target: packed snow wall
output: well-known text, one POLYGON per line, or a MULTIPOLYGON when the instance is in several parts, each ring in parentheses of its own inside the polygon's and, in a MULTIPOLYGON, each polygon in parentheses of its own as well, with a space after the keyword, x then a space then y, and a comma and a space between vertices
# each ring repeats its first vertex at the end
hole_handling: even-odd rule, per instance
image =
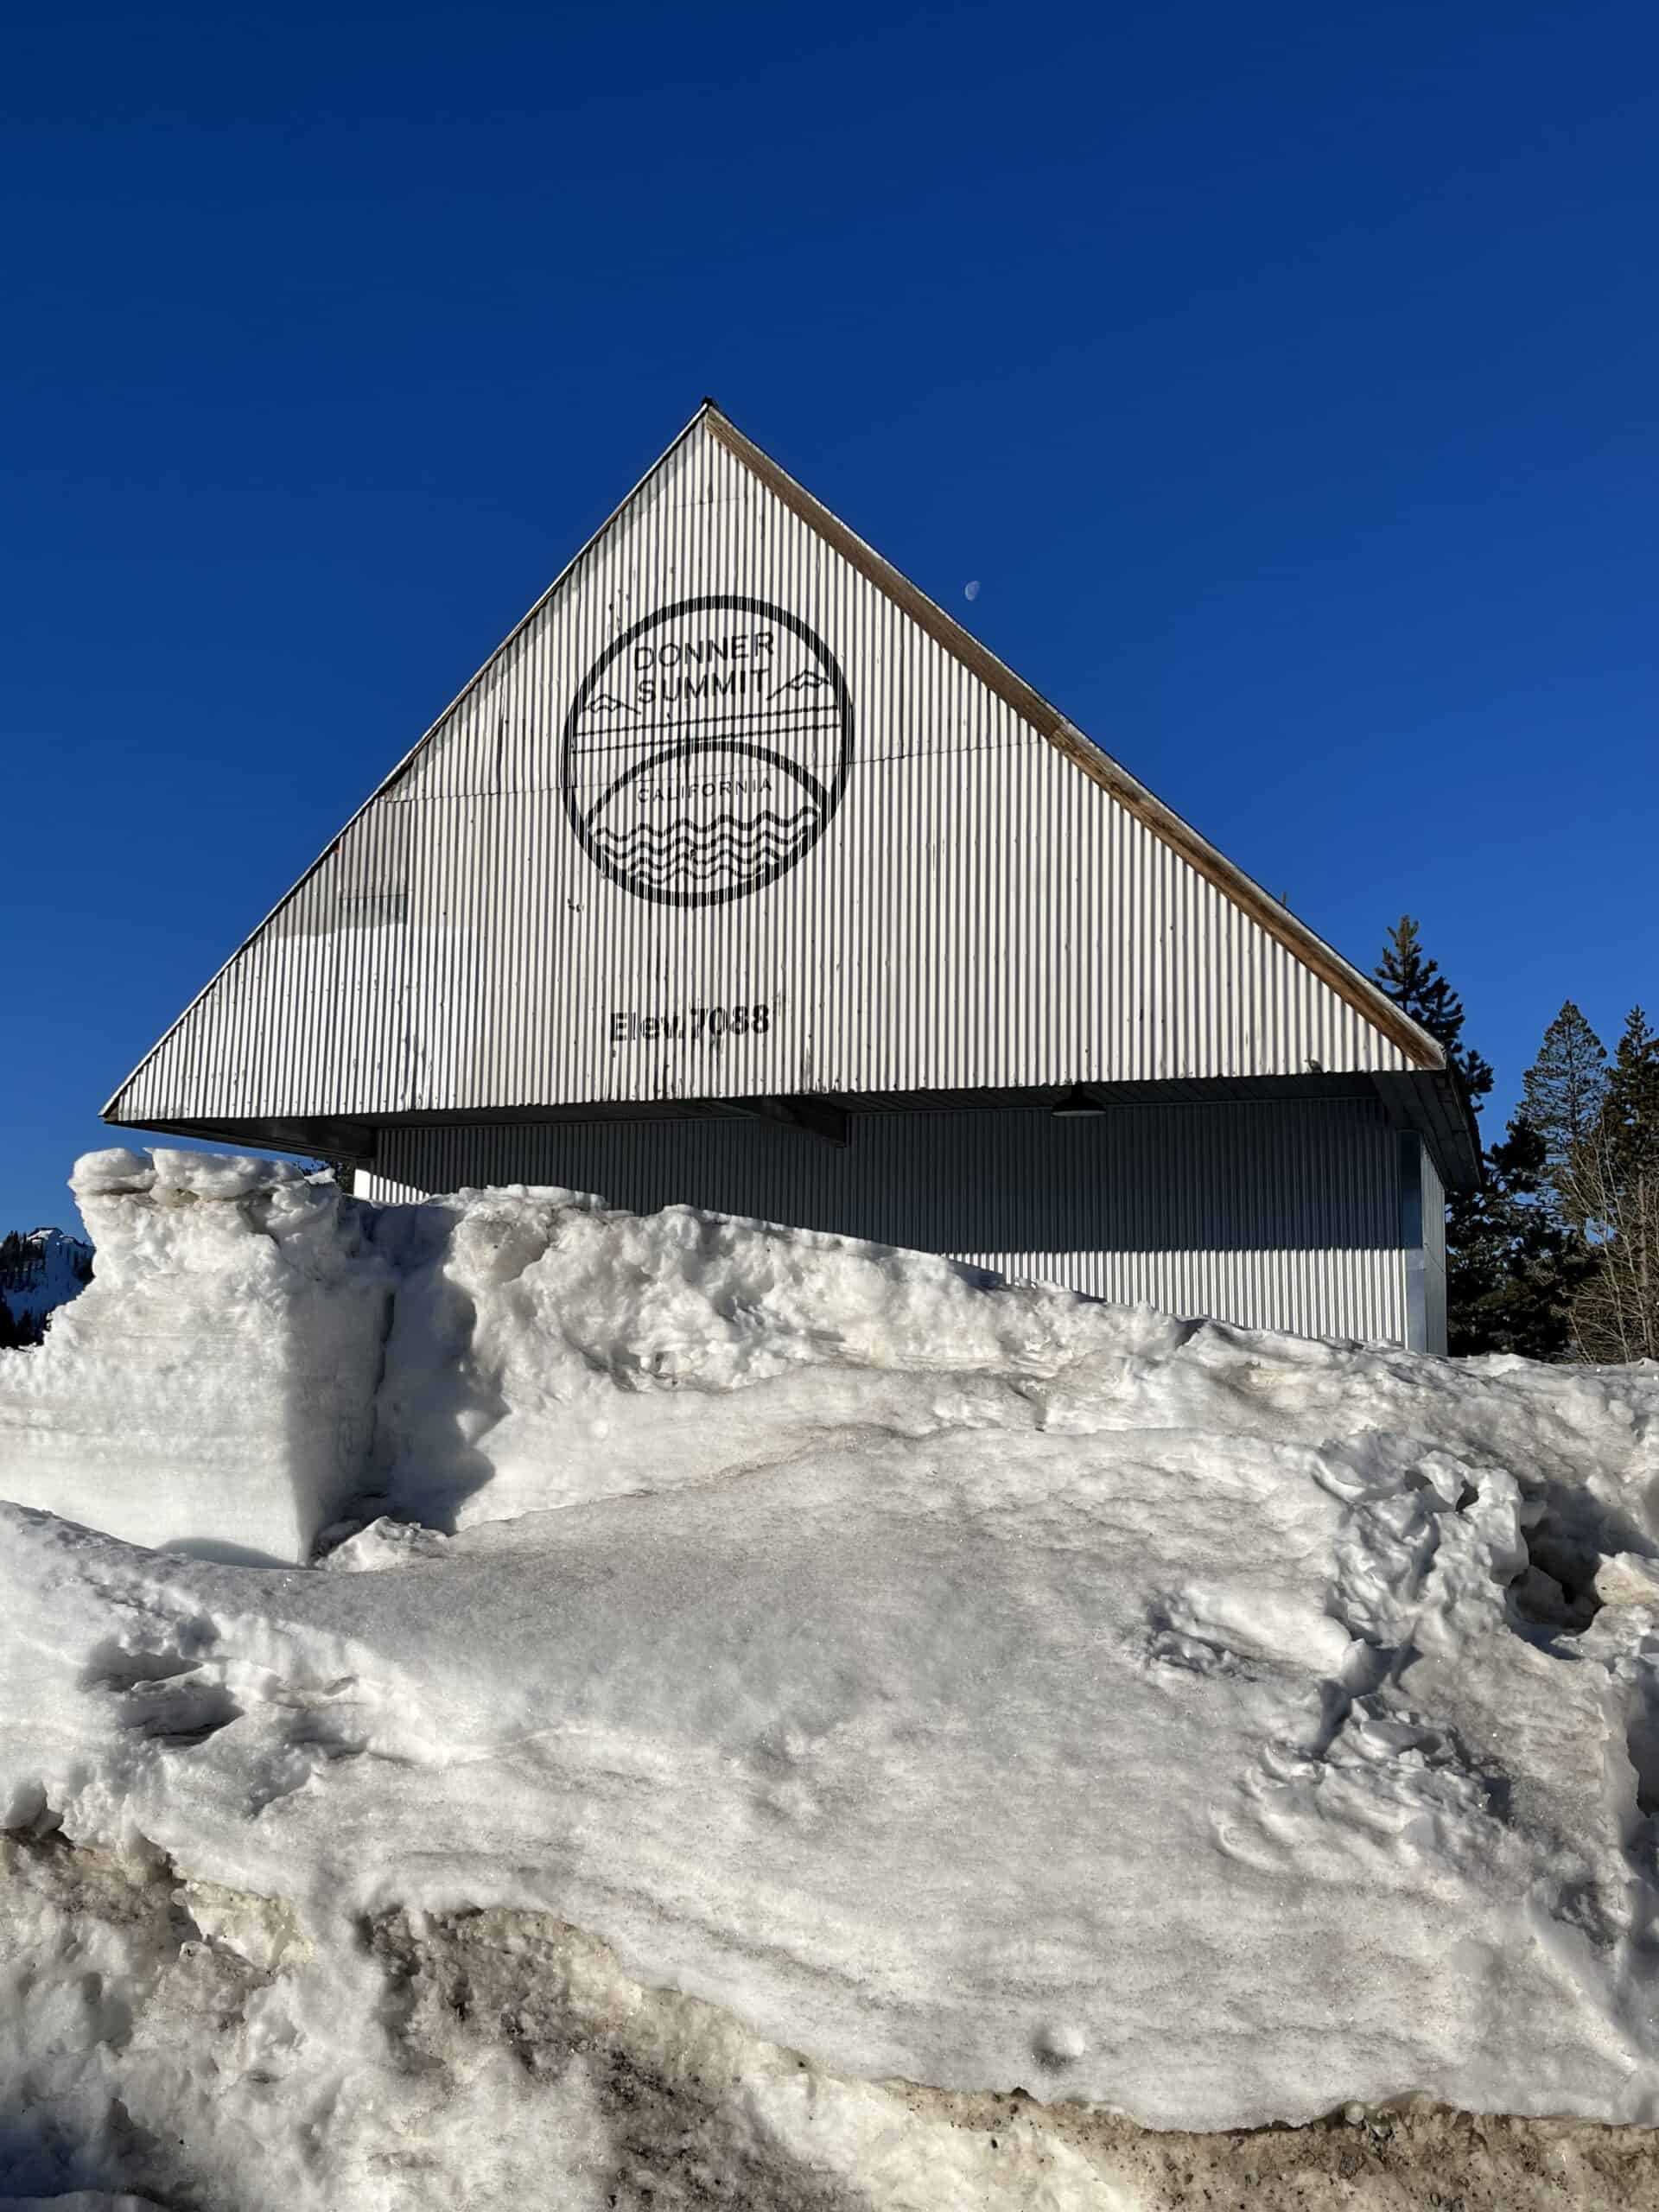
POLYGON ((1573 1485, 1574 1529, 1598 1497, 1622 1526, 1646 1507, 1607 1468, 1631 1431, 1618 1395, 1592 1376, 1497 1360, 1458 1366, 1390 1351, 1266 1336, 1094 1301, 1036 1284, 1007 1284, 966 1262, 676 1206, 639 1217, 569 1190, 494 1189, 388 1206, 358 1202, 286 1164, 167 1151, 111 1151, 83 1159, 72 1185, 99 1243, 99 1275, 36 1351, 0 1354, 0 1493, 149 1546, 302 1561, 334 1523, 390 1511, 449 1532, 475 1522, 703 1478, 741 1462, 758 1403, 772 1428, 808 1436, 855 1373, 871 1420, 914 1422, 916 1373, 951 1380, 950 1403, 975 1404, 994 1373, 1023 1374, 1033 1402, 1051 1405, 1053 1374, 1081 1361, 1122 1370, 1107 1420, 1126 1428, 1168 1423, 1280 1435, 1287 1421, 1313 1445, 1407 1421, 1469 1451, 1503 1451, 1573 1485), (1241 1393, 1239 1346, 1259 1343, 1306 1383, 1294 1411, 1241 1393))
POLYGON ((43 1346, 0 1355, 0 1496, 45 1508, 137 1542, 191 1549, 204 1556, 296 1560, 308 1556, 316 1535, 363 1485, 372 1438, 372 1404, 387 1311, 387 1273, 368 1248, 348 1204, 331 1180, 310 1181, 289 1165, 161 1150, 152 1156, 118 1149, 87 1155, 71 1185, 99 1253, 95 1281, 59 1314, 43 1346))

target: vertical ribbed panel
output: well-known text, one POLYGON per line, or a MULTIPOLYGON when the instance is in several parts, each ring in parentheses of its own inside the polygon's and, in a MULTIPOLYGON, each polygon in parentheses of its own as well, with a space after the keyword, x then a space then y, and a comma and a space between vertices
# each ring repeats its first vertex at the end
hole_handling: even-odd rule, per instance
POLYGON ((1445 1191, 1427 1146, 1421 1147, 1421 1199, 1426 1329, 1426 1351, 1444 1355, 1447 1349, 1447 1269, 1445 1191))
MULTIPOLYGON (((699 1097, 891 1091, 1408 1068, 1402 1048, 1063 753, 780 499, 700 423, 675 448, 414 755, 137 1071, 109 1110, 125 1122, 378 1115, 699 1097), (846 679, 853 754, 842 802, 805 855, 763 890, 699 907, 653 904, 603 875, 573 829, 563 784, 566 720, 606 651, 669 603, 713 594, 765 602, 808 627, 846 679), (765 1033, 690 1040, 693 1008, 766 1007, 765 1033), (677 1042, 617 1041, 615 1017, 680 1019, 677 1042)), ((597 742, 567 763, 578 805, 599 793, 607 756, 597 742)))
POLYGON ((384 1132, 378 1174, 359 1179, 363 1195, 386 1198, 517 1182, 591 1191, 639 1212, 676 1202, 955 1255, 1015 1276, 1050 1281, 1117 1302, 1139 1302, 1262 1328, 1404 1343, 1406 1319, 1396 1136, 1378 1108, 1363 1101, 1128 1106, 1077 1119, 1024 1109, 855 1115, 845 1148, 772 1123, 740 1119, 430 1128, 384 1132))

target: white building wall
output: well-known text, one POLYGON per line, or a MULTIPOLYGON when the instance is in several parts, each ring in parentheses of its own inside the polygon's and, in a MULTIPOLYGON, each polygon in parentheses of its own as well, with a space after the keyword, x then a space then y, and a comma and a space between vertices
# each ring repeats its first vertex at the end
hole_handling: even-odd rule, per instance
POLYGON ((109 1119, 134 1124, 550 1109, 588 1103, 968 1089, 1407 1070, 1402 1046, 1102 782, 782 497, 700 421, 110 1103, 109 1119), (721 683, 753 666, 768 633, 766 701, 668 709, 639 703, 655 674, 637 656, 721 652, 721 683), (613 825, 671 864, 703 870, 660 898, 606 873, 591 847, 613 825), (720 840, 797 836, 772 880, 732 878, 720 840), (768 748, 765 797, 683 802, 672 796, 706 772, 725 791, 768 748), (827 795, 810 838, 767 826, 799 810, 810 789, 827 795))
POLYGON ((791 1128, 747 1118, 430 1128, 383 1132, 378 1173, 358 1179, 362 1195, 389 1201, 465 1187, 522 1182, 594 1192, 640 1212, 677 1202, 951 1255, 1009 1275, 1051 1281, 1103 1298, 1262 1328, 1407 1343, 1408 1332, 1398 1137, 1377 1106, 1363 1100, 1118 1106, 1098 1116, 1057 1117, 1041 1108, 854 1114, 845 1148, 791 1128))

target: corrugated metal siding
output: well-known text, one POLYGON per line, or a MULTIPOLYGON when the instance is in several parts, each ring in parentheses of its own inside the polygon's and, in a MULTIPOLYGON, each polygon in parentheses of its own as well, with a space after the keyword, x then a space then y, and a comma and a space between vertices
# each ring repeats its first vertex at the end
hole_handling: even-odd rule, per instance
POLYGON ((676 1202, 952 1255, 1014 1276, 1051 1281, 1119 1302, 1141 1302, 1257 1327, 1404 1343, 1406 1325, 1396 1139, 1378 1107, 1359 1100, 1127 1107, 1075 1120, 1023 1109, 855 1115, 846 1148, 767 1122, 741 1119, 425 1128, 384 1132, 378 1174, 359 1179, 363 1195, 386 1198, 517 1182, 592 1191, 639 1212, 676 1202))
MULTIPOLYGON (((698 426, 682 442, 381 795, 135 1075, 111 1109, 117 1121, 378 1114, 710 1096, 1001 1086, 1407 1068, 1402 1051, 1058 751, 698 426), (841 806, 806 856, 766 889, 700 908, 656 905, 607 880, 583 849, 567 815, 561 765, 565 720, 588 671, 633 624, 671 602, 715 592, 773 603, 810 626, 845 673, 854 753, 841 806), (766 1033, 711 1045, 615 1042, 612 1018, 766 1006, 766 1033)), ((578 747, 568 780, 580 798, 601 755, 578 747)))
POLYGON ((1426 1338, 1426 1351, 1444 1355, 1447 1349, 1448 1311, 1445 1191, 1427 1146, 1421 1147, 1426 1338))

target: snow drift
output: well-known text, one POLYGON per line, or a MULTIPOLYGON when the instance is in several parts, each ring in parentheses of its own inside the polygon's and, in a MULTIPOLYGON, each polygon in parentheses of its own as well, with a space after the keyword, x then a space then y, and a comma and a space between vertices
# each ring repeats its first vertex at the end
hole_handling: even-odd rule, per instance
MULTIPOLYGON (((0 1925, 0 2135, 26 2188, 125 2188, 215 2205, 1178 2203, 1105 2114, 1167 2130, 1238 2129, 1427 2098, 1473 2113, 1649 2124, 1659 2118, 1654 1803, 1659 1802, 1659 1370, 1560 1372, 1254 1335, 988 1281, 947 1262, 676 1210, 640 1220, 564 1192, 498 1192, 378 1211, 249 1163, 111 1164, 86 1167, 100 1276, 58 1326, 156 1455, 163 1402, 183 1462, 208 1462, 190 1417, 188 1329, 207 1314, 207 1417, 228 1423, 236 1343, 247 1344, 261 1418, 322 1372, 364 1422, 351 1518, 340 1482, 290 1490, 337 1521, 319 1565, 259 1570, 134 1547, 29 1506, 0 1508, 0 1808, 13 1839, 0 1925), (136 1350, 112 1364, 124 1313, 169 1350, 164 1402, 136 1350)), ((1491 2201, 1529 2201, 1512 2171, 1491 2201)))

